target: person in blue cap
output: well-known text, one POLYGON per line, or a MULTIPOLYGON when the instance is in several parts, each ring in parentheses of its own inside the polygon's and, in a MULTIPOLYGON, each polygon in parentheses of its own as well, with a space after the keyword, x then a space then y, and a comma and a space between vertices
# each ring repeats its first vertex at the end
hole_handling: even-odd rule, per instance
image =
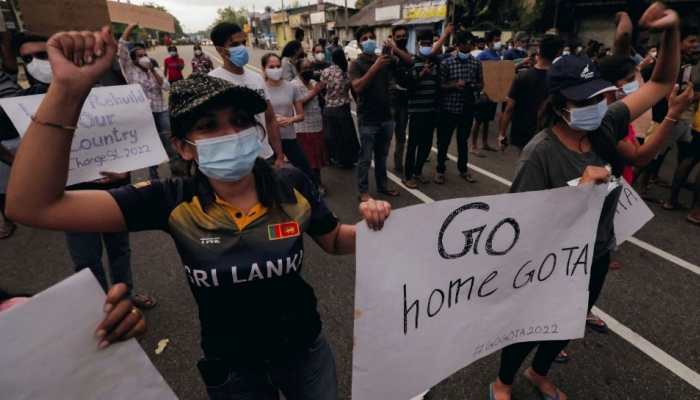
MULTIPOLYGON (((637 91, 608 106, 606 93, 617 91, 617 87, 601 78, 596 66, 589 58, 571 55, 561 58, 553 64, 549 72, 549 96, 541 112, 541 125, 545 128, 533 138, 523 150, 510 191, 519 192, 542 190, 567 186, 568 182, 579 177, 582 184, 607 182, 611 176, 608 167, 618 177, 626 163, 643 164, 650 161, 660 148, 666 137, 653 137, 642 146, 623 140, 628 131, 628 124, 672 91, 678 71, 680 59, 679 42, 679 16, 658 2, 649 7, 640 20, 640 26, 663 32, 661 51, 652 78, 637 91)), ((515 375, 530 352, 537 347, 532 366, 523 375, 539 392, 544 400, 566 400, 567 396, 546 376, 557 354, 567 345, 568 340, 515 343, 502 349, 500 367, 497 380, 489 386, 489 400, 510 400, 515 375)), ((601 291, 608 268, 611 250, 615 245, 613 219, 620 192, 619 188, 609 193, 604 203, 598 226, 589 286, 589 308, 595 303, 601 291)), ((664 124, 676 123, 675 116, 668 116, 664 124)))

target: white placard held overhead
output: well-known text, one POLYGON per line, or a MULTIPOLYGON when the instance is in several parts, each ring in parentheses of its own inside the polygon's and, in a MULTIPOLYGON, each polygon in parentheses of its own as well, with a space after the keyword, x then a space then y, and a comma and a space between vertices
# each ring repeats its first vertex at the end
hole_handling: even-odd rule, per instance
POLYGON ((88 268, 36 295, 27 302, 0 314, 0 395, 3 399, 24 400, 49 399, 176 400, 176 396, 150 361, 135 339, 113 344, 104 350, 98 350, 98 341, 94 334, 96 327, 104 317, 103 309, 105 294, 88 268))
POLYGON ((616 241, 618 246, 627 240, 653 218, 654 214, 639 195, 624 179, 620 179, 620 184, 622 187, 614 219, 614 225, 616 241))
MULTIPOLYGON (((86 100, 81 112, 71 147, 67 185, 91 181, 101 178, 100 171, 119 172, 127 172, 159 164, 165 162, 168 158, 157 132, 148 100, 139 85, 124 85, 93 88, 86 100)), ((33 95, 0 99, 0 104, 10 118, 20 135, 24 135, 31 121, 31 116, 35 113, 45 95, 33 95)))
POLYGON ((394 212, 380 232, 369 231, 363 223, 358 224, 352 399, 404 400, 419 394, 465 366, 512 343, 527 341, 570 339, 583 337, 587 310, 588 286, 597 226, 606 192, 605 186, 588 185, 543 191, 450 200, 404 208, 394 212))

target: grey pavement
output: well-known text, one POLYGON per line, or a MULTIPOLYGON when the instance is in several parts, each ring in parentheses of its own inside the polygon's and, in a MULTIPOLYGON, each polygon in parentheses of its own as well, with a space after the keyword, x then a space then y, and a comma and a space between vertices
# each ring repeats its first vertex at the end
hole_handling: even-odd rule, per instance
MULTIPOLYGON (((626 242, 614 255, 623 265, 622 270, 610 272, 598 307, 694 372, 700 372, 700 276, 640 247, 626 242)), ((165 234, 157 232, 131 234, 133 272, 136 291, 151 294, 158 299, 158 307, 146 312, 149 330, 139 341, 155 365, 181 399, 206 399, 205 393, 195 365, 200 355, 197 312, 173 244, 165 234), (161 356, 154 353, 157 342, 164 337, 172 340, 161 356)), ((550 377, 573 399, 617 400, 622 399, 700 399, 700 391, 616 333, 600 334, 589 331, 584 339, 575 341, 568 347, 572 360, 567 364, 554 366, 550 377)), ((325 332, 336 354, 339 382, 339 398, 346 399, 350 396, 355 262, 352 256, 337 257, 324 254, 311 240, 306 240, 308 258, 304 262, 304 275, 317 292, 325 332)), ((37 292, 71 275, 72 269, 62 233, 20 227, 12 238, 0 242, 0 286, 13 291, 37 292)), ((684 211, 667 212, 652 204, 656 217, 635 236, 696 266, 700 263, 698 251, 700 229, 684 221, 684 211)), ((432 399, 487 399, 488 384, 495 379, 499 361, 497 352, 462 369, 436 386, 432 394, 432 399)), ((434 200, 502 193, 508 190, 506 186, 484 175, 475 173, 478 183, 468 184, 457 177, 456 164, 449 161, 446 185, 427 184, 419 189, 434 200)), ((327 203, 343 222, 353 223, 358 220, 353 171, 328 168, 323 171, 323 180, 329 191, 327 203)), ((470 157, 470 162, 506 179, 512 179, 518 154, 509 148, 505 153, 487 153, 485 158, 470 157)), ((538 399, 524 379, 517 379, 514 388, 514 399, 538 399)), ((390 199, 395 209, 420 203, 418 199, 402 189, 400 198, 390 199)), ((193 53, 190 46, 180 46, 180 53, 188 65, 193 53)), ((251 65, 258 68, 262 51, 252 50, 251 65)), ((675 163, 671 157, 661 175, 667 179, 675 163)), ((151 53, 160 63, 166 55, 162 47, 151 53)), ((221 317, 235 319, 238 305, 231 304, 229 315, 221 317)), ((425 171, 433 170, 436 157, 434 152, 425 171)), ((667 196, 667 189, 654 188, 656 195, 667 196)), ((491 126, 491 146, 495 145, 495 127, 491 126)), ((141 170, 133 180, 144 179, 146 175, 141 170)), ((683 201, 690 201, 687 192, 683 201)), ((210 46, 206 52, 215 53, 210 46)), ((449 152, 456 155, 456 147, 449 152)))

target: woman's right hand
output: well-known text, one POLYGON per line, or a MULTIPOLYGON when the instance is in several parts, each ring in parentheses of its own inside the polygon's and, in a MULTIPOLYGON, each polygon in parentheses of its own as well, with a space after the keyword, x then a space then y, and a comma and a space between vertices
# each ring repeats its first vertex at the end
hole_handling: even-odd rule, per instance
POLYGON ((120 283, 111 287, 107 295, 104 307, 105 317, 101 323, 97 327, 95 334, 99 341, 98 347, 102 349, 115 342, 127 340, 134 337, 142 335, 146 330, 146 323, 142 312, 134 306, 128 294, 127 285, 120 283))
POLYGON ((47 41, 47 50, 53 73, 54 83, 69 89, 87 92, 92 88, 95 82, 110 68, 117 50, 117 45, 108 26, 104 26, 101 31, 61 32, 55 34, 47 41))
POLYGON ((589 165, 585 169, 579 182, 579 185, 590 183, 594 183, 598 184, 607 183, 610 177, 610 172, 607 168, 603 167, 589 165))
POLYGON ((693 103, 694 97, 694 90, 692 82, 687 82, 685 90, 679 94, 679 85, 676 84, 669 95, 668 102, 668 108, 667 117, 678 120, 680 117, 688 108, 693 103))

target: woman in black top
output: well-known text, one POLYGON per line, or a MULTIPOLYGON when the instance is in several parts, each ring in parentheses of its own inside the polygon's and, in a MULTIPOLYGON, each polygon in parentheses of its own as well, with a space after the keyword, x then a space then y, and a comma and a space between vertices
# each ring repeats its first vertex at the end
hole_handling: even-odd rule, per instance
MULTIPOLYGON (((629 123, 671 92, 679 66, 679 19, 677 13, 655 2, 642 17, 639 26, 664 31, 660 59, 651 79, 637 91, 608 106, 605 94, 618 88, 602 79, 594 62, 586 57, 567 55, 553 64, 549 71, 549 98, 543 107, 542 116, 544 129, 531 140, 523 151, 510 192, 543 190, 566 186, 573 179, 581 177, 580 183, 603 183, 609 180, 609 167, 614 175, 619 176, 626 163, 643 164, 651 161, 665 139, 664 134, 653 137, 642 146, 625 140, 629 123)), ((546 377, 556 356, 567 344, 568 340, 514 343, 502 350, 498 379, 490 387, 489 396, 490 400, 510 400, 515 375, 529 353, 537 347, 532 366, 523 373, 545 400, 566 400, 567 396, 546 377)), ((610 251, 615 245, 613 219, 620 192, 619 187, 609 193, 604 203, 598 226, 589 286, 589 308, 594 304, 602 288, 609 262, 610 251)), ((670 115, 664 123, 671 124, 675 122, 675 115, 670 115)))
MULTIPOLYGON (((32 120, 15 161, 8 192, 8 215, 24 224, 47 229, 95 232, 159 229, 171 234, 183 263, 183 268, 198 306, 204 356, 198 365, 211 398, 276 399, 280 389, 288 399, 336 399, 336 387, 334 358, 323 336, 314 291, 300 275, 304 253, 302 235, 306 231, 326 252, 344 255, 355 251, 355 226, 339 224, 308 179, 295 169, 275 170, 259 157, 260 144, 257 138, 260 127, 253 116, 265 110, 266 101, 255 92, 200 73, 173 85, 170 96, 170 109, 175 147, 184 160, 197 162, 199 172, 192 178, 148 182, 107 191, 65 191, 72 134, 84 101, 94 83, 109 66, 117 46, 106 27, 100 32, 58 33, 47 42, 54 80, 32 120)), ((144 331, 145 323, 121 290, 111 291, 105 309, 109 313, 96 332, 101 348, 144 331)), ((380 230, 391 209, 387 202, 371 201, 360 204, 360 212, 371 228, 380 230)))

